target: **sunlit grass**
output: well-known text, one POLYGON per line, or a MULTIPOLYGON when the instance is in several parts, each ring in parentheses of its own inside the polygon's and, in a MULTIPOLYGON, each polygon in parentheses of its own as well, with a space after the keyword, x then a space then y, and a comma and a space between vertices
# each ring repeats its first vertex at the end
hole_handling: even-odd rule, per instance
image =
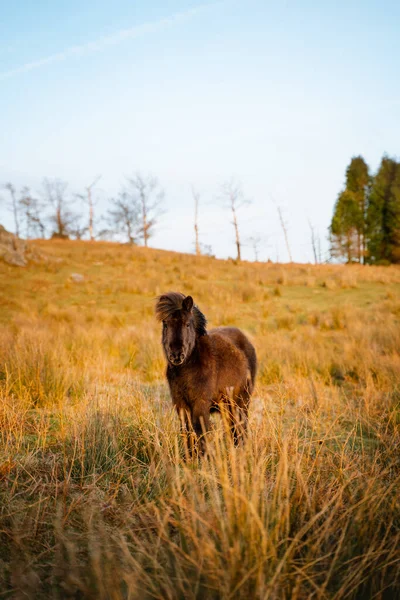
POLYGON ((39 242, 42 251, 59 259, 19 270, 0 264, 0 317, 3 325, 0 343, 0 590, 6 597, 105 598, 393 598, 400 593, 400 469, 400 269, 235 263, 102 243, 39 242), (177 423, 165 382, 159 328, 153 317, 154 296, 171 289, 192 293, 212 325, 234 324, 244 328, 256 346, 260 364, 257 386, 251 405, 249 435, 247 444, 235 450, 218 416, 208 437, 208 456, 202 460, 185 461, 177 423), (71 273, 83 274, 83 283, 72 282, 71 273))

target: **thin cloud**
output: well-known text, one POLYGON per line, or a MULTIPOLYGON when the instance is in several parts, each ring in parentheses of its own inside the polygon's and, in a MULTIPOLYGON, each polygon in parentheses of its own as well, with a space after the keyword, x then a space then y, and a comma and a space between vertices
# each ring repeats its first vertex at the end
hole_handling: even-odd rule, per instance
POLYGON ((222 1, 212 3, 198 6, 185 11, 178 12, 168 17, 120 30, 113 34, 99 38, 98 40, 75 46, 70 47, 62 51, 38 60, 26 63, 13 69, 0 73, 0 80, 2 80, 58 62, 74 57, 80 57, 87 54, 100 51, 109 46, 113 46, 129 39, 133 39, 158 32, 180 23, 184 22, 202 12, 206 10, 222 4, 222 1))

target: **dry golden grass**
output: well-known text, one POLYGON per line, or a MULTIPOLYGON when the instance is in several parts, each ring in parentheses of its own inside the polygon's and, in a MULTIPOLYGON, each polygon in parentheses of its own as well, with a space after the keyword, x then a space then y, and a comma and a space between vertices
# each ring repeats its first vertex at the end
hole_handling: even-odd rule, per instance
POLYGON ((320 266, 237 263, 104 243, 65 242, 37 242, 38 248, 57 259, 21 270, 0 264, 0 570, 0 598, 176 599, 392 598, 400 595, 400 268, 320 266), (192 294, 213 325, 236 324, 251 336, 259 356, 258 382, 251 409, 249 438, 245 446, 234 449, 218 417, 208 441, 210 450, 207 459, 184 463, 178 429, 165 382, 159 328, 153 317, 154 296, 171 288, 192 294), (73 282, 72 272, 84 275, 82 283, 73 282))

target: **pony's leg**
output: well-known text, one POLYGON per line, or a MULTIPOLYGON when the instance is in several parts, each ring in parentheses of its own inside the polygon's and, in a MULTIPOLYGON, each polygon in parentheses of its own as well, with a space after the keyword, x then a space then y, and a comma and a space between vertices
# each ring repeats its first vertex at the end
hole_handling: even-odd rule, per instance
POLYGON ((232 437, 235 445, 237 446, 247 433, 248 417, 248 412, 250 400, 250 392, 247 385, 240 389, 239 394, 235 394, 230 405, 229 415, 232 437))
POLYGON ((181 407, 177 408, 177 410, 180 422, 180 428, 184 446, 185 458, 187 458, 192 455, 193 451, 194 444, 193 435, 193 431, 190 412, 187 408, 181 407))
POLYGON ((241 438, 240 425, 240 421, 239 408, 235 403, 230 403, 228 410, 228 421, 232 438, 235 446, 239 445, 240 436, 241 438))
POLYGON ((192 424, 199 450, 200 454, 204 454, 206 450, 206 442, 205 435, 210 429, 210 409, 208 404, 204 402, 198 404, 193 408, 191 418, 192 416, 192 424))
POLYGON ((238 445, 240 436, 239 427, 240 418, 238 405, 241 400, 239 396, 239 390, 232 387, 226 389, 226 393, 223 396, 221 402, 221 412, 224 422, 227 426, 233 440, 235 446, 238 445))

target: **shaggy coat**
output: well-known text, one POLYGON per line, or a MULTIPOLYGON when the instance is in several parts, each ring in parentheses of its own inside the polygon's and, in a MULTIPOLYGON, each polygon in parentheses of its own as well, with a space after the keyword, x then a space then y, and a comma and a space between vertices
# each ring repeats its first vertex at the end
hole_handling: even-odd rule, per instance
MULTIPOLYGON (((201 434, 207 432, 210 427, 210 413, 225 407, 234 441, 236 445, 246 429, 250 398, 254 388, 257 366, 256 352, 249 340, 240 330, 234 327, 219 327, 206 332, 206 317, 193 302, 193 298, 173 291, 159 297, 156 306, 156 317, 163 323, 162 344, 168 365, 166 372, 173 403, 181 421, 181 428, 190 439, 193 431, 195 435, 195 440, 201 437, 200 448, 204 452, 206 442, 201 434)), ((193 444, 189 444, 189 448, 193 448, 193 444)))

